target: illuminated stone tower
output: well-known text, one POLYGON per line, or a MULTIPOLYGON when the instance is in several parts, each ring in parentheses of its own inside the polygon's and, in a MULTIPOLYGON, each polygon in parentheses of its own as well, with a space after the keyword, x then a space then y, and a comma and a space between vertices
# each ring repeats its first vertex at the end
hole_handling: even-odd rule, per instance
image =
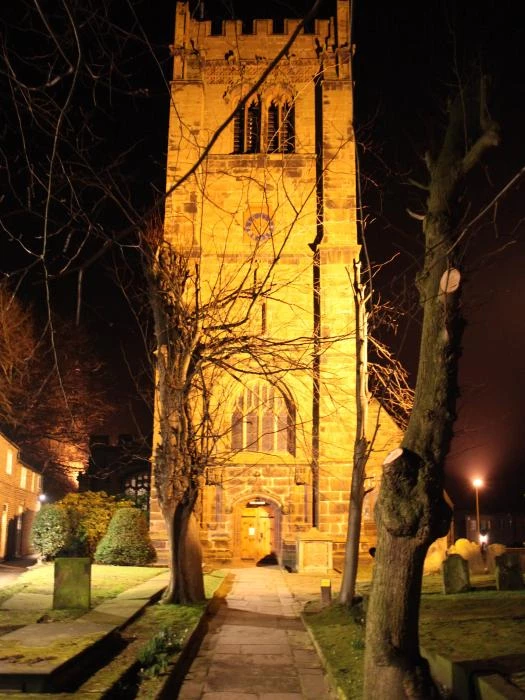
MULTIPOLYGON (((177 2, 167 172, 167 191, 197 163, 195 170, 171 192, 166 202, 165 237, 178 249, 198 260, 202 290, 239 289, 267 287, 253 305, 250 328, 280 349, 270 367, 258 367, 251 358, 238 356, 217 391, 221 391, 223 459, 208 468, 198 511, 202 540, 208 560, 257 559, 271 551, 293 565, 296 537, 316 526, 334 545, 335 555, 342 550, 346 529, 355 419, 354 391, 355 377, 354 304, 350 282, 358 250, 355 215, 355 148, 352 117, 350 0, 334 0, 335 17, 315 20, 312 34, 301 29, 274 67, 272 63, 298 28, 299 20, 286 20, 279 26, 270 19, 255 19, 251 28, 238 21, 223 21, 220 34, 212 34, 212 23, 192 18, 188 2, 177 2)), ((398 430, 384 413, 382 429, 367 471, 371 483, 398 430)), ((165 536, 157 505, 152 501, 152 534, 161 555, 165 536)), ((365 526, 372 521, 370 501, 365 506, 365 526)))

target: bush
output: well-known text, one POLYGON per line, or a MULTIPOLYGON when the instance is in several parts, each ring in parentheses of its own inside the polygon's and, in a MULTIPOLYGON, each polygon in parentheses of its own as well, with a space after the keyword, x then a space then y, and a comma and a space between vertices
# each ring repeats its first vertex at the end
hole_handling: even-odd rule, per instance
POLYGON ((70 521, 66 512, 61 508, 56 505, 45 505, 36 514, 33 522, 31 536, 31 543, 34 548, 43 558, 47 559, 55 557, 57 553, 67 548, 72 540, 72 534, 70 521))
POLYGON ((66 513, 69 520, 73 537, 67 553, 72 555, 93 557, 98 544, 106 532, 112 517, 117 510, 123 507, 128 508, 132 505, 128 500, 119 501, 113 496, 107 495, 104 491, 96 492, 85 492, 68 494, 56 505, 66 513))
POLYGON ((145 565, 154 561, 156 554, 149 535, 147 522, 143 512, 135 508, 127 507, 116 511, 109 525, 107 532, 98 545, 95 555, 95 561, 102 564, 121 565, 145 565))

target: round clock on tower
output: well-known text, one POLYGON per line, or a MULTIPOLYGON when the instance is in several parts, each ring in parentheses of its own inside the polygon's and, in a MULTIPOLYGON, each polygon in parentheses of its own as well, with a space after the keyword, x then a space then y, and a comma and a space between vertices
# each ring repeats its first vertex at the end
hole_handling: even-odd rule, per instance
POLYGON ((271 217, 268 213, 262 212, 257 212, 250 215, 246 220, 244 227, 244 231, 251 239, 258 241, 264 241, 269 239, 272 237, 274 230, 274 225, 271 217))

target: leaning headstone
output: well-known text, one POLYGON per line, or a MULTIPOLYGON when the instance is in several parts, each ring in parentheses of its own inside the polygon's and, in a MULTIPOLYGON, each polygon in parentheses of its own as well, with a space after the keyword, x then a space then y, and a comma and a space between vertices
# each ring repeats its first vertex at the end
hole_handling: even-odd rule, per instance
POLYGON ((443 561, 442 569, 443 593, 449 594, 466 592, 470 590, 470 583, 468 562, 458 554, 451 554, 443 561))
POLYGON ((496 566, 495 570, 496 586, 497 590, 519 590, 523 588, 523 581, 519 557, 517 554, 507 552, 495 558, 496 566))
POLYGON ((54 576, 53 609, 89 609, 91 600, 91 559, 82 557, 68 557, 55 559, 54 576))

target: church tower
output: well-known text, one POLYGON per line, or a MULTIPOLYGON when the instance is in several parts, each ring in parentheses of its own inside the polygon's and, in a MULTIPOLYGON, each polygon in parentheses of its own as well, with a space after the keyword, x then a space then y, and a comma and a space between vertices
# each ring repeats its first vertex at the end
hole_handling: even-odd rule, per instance
MULTIPOLYGON (((343 550, 346 533, 355 423, 355 317, 351 281, 357 256, 355 147, 352 111, 350 0, 334 0, 334 16, 300 28, 298 19, 254 19, 252 25, 227 19, 220 26, 192 17, 189 2, 177 1, 168 152, 164 238, 198 265, 201 295, 229 297, 228 316, 220 321, 231 329, 232 313, 239 319, 239 337, 247 330, 258 340, 261 354, 240 350, 214 379, 215 408, 220 407, 217 453, 205 471, 197 513, 205 559, 219 561, 256 560, 274 551, 282 562, 295 566, 296 539, 315 528, 325 540, 333 543, 335 556, 343 550)), ((367 472, 372 487, 383 458, 399 435, 392 421, 383 413, 385 430, 378 438, 367 472)), ((161 555, 165 536, 158 508, 152 500, 152 536, 161 555)), ((365 525, 372 523, 372 495, 365 507, 365 525)))

